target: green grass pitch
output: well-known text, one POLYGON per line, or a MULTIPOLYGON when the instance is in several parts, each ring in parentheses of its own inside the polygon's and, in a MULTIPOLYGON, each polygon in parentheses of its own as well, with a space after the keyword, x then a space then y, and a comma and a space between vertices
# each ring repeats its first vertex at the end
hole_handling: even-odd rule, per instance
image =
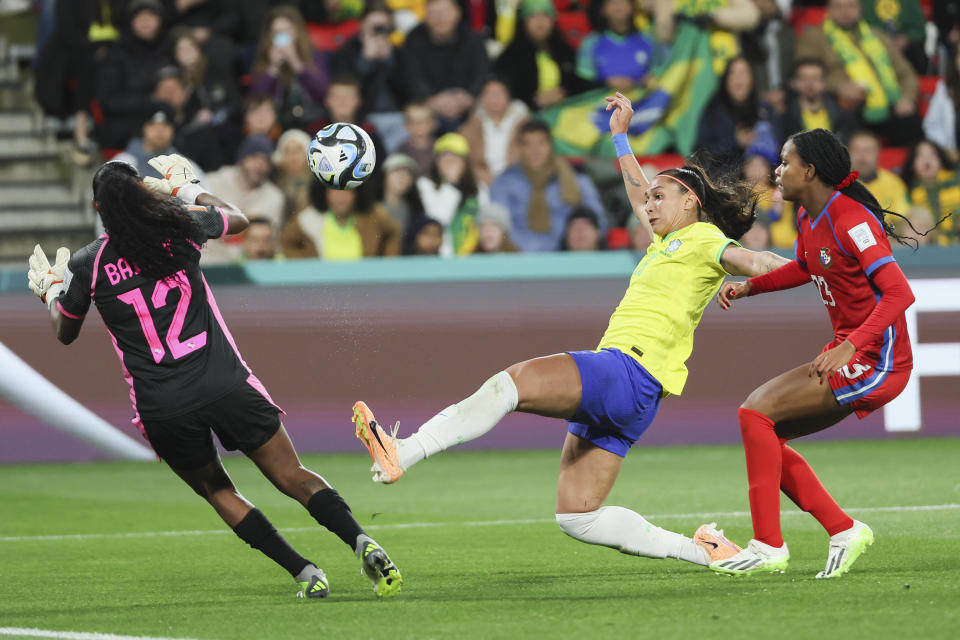
MULTIPOLYGON (((841 504, 875 529, 876 542, 845 577, 827 582, 813 579, 825 562, 828 538, 816 522, 784 500, 784 532, 793 556, 787 573, 734 579, 677 561, 630 557, 605 548, 587 546, 563 535, 552 521, 558 452, 449 452, 421 464, 393 487, 371 484, 366 454, 304 456, 305 464, 323 475, 345 496, 360 520, 396 560, 405 578, 404 592, 392 600, 376 601, 354 557, 337 538, 316 526, 303 509, 274 490, 246 459, 229 458, 226 466, 242 492, 266 513, 296 548, 326 570, 333 590, 328 600, 297 600, 290 576, 235 538, 210 509, 161 464, 113 463, 0 467, 0 627, 197 639, 328 638, 746 638, 958 638, 960 627, 960 438, 816 443, 797 444, 841 504), (940 505, 928 510, 907 509, 923 505, 940 505)), ((699 524, 715 519, 741 545, 751 537, 742 450, 732 446, 654 448, 634 447, 608 503, 632 507, 657 524, 690 535, 699 524)))

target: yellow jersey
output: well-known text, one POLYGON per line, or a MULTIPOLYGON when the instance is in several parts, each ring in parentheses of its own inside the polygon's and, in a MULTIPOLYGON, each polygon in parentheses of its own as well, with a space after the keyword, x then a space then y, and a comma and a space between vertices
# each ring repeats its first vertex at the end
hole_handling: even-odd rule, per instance
POLYGON ((665 392, 680 395, 688 375, 685 363, 692 351, 694 332, 708 303, 717 293, 726 275, 719 258, 729 244, 740 245, 727 237, 713 223, 697 222, 671 233, 662 238, 656 237, 631 277, 627 291, 610 319, 608 327, 596 350, 615 347, 637 360, 662 386, 665 392))

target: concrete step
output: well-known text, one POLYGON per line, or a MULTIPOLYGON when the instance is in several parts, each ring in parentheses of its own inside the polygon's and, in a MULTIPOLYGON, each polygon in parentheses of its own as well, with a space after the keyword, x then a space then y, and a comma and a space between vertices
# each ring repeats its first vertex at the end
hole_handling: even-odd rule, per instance
POLYGON ((0 111, 0 134, 27 133, 42 133, 44 125, 43 119, 30 110, 22 109, 24 110, 10 110, 0 111))
POLYGON ((0 183, 0 211, 18 209, 75 208, 80 206, 80 198, 60 182, 26 182, 24 183, 0 183))
POLYGON ((33 230, 44 231, 54 231, 61 228, 68 228, 77 227, 92 223, 81 206, 77 205, 72 207, 35 209, 0 209, 0 234, 5 235, 9 233, 26 232, 33 230))
POLYGON ((64 181, 68 177, 64 166, 58 154, 49 154, 43 157, 35 158, 11 158, 6 161, 0 160, 0 183, 14 181, 34 180, 55 181, 64 181))
POLYGON ((21 81, 16 81, 8 82, 0 81, 0 110, 17 110, 29 108, 34 105, 33 97, 22 85, 21 81))
POLYGON ((66 246, 73 252, 92 241, 95 237, 94 226, 91 224, 47 230, 34 230, 15 232, 6 232, 0 233, 0 264, 20 266, 26 271, 27 258, 32 252, 35 245, 39 243, 47 251, 48 255, 54 254, 59 246, 66 246))
POLYGON ((14 162, 26 159, 45 158, 59 156, 59 148, 56 141, 49 135, 38 133, 25 133, 13 132, 0 134, 0 162, 14 162))

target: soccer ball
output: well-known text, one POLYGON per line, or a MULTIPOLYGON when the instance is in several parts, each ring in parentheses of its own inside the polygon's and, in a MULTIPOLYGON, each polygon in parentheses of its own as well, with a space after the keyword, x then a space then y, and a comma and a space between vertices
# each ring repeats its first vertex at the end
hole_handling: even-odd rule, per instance
POLYGON ((308 148, 308 162, 311 172, 326 186, 336 189, 355 189, 370 177, 376 164, 376 154, 373 142, 367 133, 360 127, 349 123, 337 122, 326 126, 316 133, 308 148))

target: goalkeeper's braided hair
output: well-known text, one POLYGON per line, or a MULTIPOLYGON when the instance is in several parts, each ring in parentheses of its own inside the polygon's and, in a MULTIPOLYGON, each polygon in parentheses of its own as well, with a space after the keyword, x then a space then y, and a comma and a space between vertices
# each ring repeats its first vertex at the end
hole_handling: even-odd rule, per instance
MULTIPOLYGON (((918 231, 906 217, 897 212, 883 208, 868 188, 851 173, 851 162, 848 150, 833 132, 820 128, 803 131, 795 134, 789 140, 793 142, 797 152, 802 161, 814 167, 817 177, 827 186, 835 188, 848 197, 862 205, 876 217, 887 235, 901 244, 917 247, 917 241, 913 238, 905 237, 898 234, 891 223, 886 220, 887 214, 904 219, 912 230, 919 235, 926 235, 930 230, 923 232, 918 231)), ((946 218, 943 218, 934 225, 935 227, 946 218)))
POLYGON ((155 194, 143 184, 136 169, 125 162, 108 162, 101 166, 93 177, 93 192, 99 214, 105 229, 120 255, 147 277, 161 280, 195 264, 197 249, 194 244, 203 239, 196 218, 176 199, 155 194))

